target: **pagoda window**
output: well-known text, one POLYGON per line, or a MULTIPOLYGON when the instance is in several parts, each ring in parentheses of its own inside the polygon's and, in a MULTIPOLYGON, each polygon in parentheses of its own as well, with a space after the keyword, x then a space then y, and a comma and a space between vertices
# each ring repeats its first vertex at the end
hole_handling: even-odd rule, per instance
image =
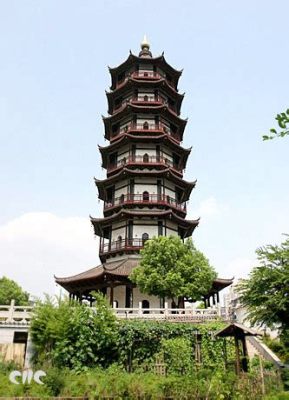
POLYGON ((149 234, 147 233, 143 233, 142 236, 142 238, 143 246, 148 239, 149 241, 149 234))
POLYGON ((147 95, 144 95, 143 100, 144 102, 148 102, 149 99, 147 95))
POLYGON ((159 93, 157 89, 156 91, 155 89, 154 94, 155 101, 157 101, 159 97, 159 93))
POLYGON ((119 203, 122 204, 124 203, 124 194, 121 194, 120 198, 119 199, 119 203))
POLYGON ((134 92, 134 99, 137 100, 138 98, 138 89, 135 89, 134 92))
POLYGON ((143 201, 149 201, 149 193, 146 191, 144 191, 143 194, 143 201))
POLYGON ((143 124, 143 128, 144 130, 148 130, 149 129, 149 125, 147 121, 146 120, 143 124))
POLYGON ((148 163, 149 161, 149 156, 146 152, 143 156, 143 161, 144 163, 148 163))

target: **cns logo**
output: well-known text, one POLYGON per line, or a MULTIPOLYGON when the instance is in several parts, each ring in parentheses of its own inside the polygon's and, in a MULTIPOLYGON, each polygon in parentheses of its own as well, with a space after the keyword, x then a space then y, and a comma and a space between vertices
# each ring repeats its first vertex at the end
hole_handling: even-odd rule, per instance
POLYGON ((44 383, 40 380, 47 375, 44 371, 40 370, 36 371, 35 373, 30 369, 27 370, 22 371, 24 372, 16 371, 12 371, 9 376, 10 383, 16 384, 18 385, 21 381, 24 385, 26 383, 30 384, 32 382, 32 378, 37 384, 43 385, 44 383))

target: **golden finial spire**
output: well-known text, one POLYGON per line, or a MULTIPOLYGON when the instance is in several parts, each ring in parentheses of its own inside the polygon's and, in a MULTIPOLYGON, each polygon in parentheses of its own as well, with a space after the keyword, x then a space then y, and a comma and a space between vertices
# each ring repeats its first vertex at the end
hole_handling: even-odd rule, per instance
POLYGON ((149 50, 150 46, 150 45, 147 39, 146 35, 144 35, 144 37, 141 43, 141 49, 145 49, 149 50))

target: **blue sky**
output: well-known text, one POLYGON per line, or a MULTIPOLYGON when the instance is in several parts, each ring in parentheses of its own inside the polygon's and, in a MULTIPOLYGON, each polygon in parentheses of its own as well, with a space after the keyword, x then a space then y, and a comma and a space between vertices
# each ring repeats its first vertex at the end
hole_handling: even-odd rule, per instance
POLYGON ((101 115, 107 112, 105 92, 110 83, 107 65, 116 66, 126 58, 130 49, 137 54, 144 32, 148 36, 153 54, 158 55, 164 50, 167 61, 179 69, 184 68, 179 90, 186 93, 181 115, 189 119, 183 142, 184 147, 193 146, 185 176, 187 180, 198 179, 189 204, 189 217, 201 217, 200 227, 195 231, 194 238, 198 247, 205 252, 222 277, 244 276, 255 262, 255 248, 263 244, 281 242, 283 233, 289 231, 288 138, 263 143, 261 138, 274 124, 275 114, 288 108, 288 76, 289 66, 288 45, 289 29, 288 25, 289 5, 288 1, 204 1, 186 0, 180 1, 55 1, 2 1, 0 5, 0 183, 1 190, 0 237, 0 275, 5 274, 16 280, 35 294, 54 291, 53 274, 62 276, 73 274, 98 264, 98 247, 89 223, 89 214, 100 217, 102 210, 92 176, 104 177, 97 148, 104 143, 101 115))

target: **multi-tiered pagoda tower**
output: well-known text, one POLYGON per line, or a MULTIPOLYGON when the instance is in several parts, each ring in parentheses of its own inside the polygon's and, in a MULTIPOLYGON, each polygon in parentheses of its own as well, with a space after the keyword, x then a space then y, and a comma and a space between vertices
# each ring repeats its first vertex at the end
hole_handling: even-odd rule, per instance
MULTIPOLYGON (((103 117, 105 137, 109 142, 108 146, 99 148, 102 158, 102 166, 106 169, 107 177, 103 180, 95 179, 100 199, 104 201, 103 218, 91 218, 95 234, 100 237, 99 255, 102 265, 73 277, 55 279, 58 283, 69 291, 71 295, 81 299, 90 297, 91 290, 100 290, 107 295, 111 303, 123 307, 138 307, 140 300, 147 307, 160 307, 165 300, 142 294, 129 279, 129 275, 139 261, 139 251, 143 248, 145 241, 155 236, 179 235, 183 239, 191 236, 199 220, 186 220, 186 204, 196 183, 183 180, 183 173, 191 150, 181 147, 186 121, 180 117, 181 104, 184 96, 178 92, 178 83, 181 73, 167 63, 163 55, 153 58, 148 43, 144 38, 139 56, 130 53, 126 61, 117 67, 109 69, 111 76, 111 90, 107 93, 109 117, 103 117)), ((219 292, 221 283, 216 281, 209 296, 219 292)))

